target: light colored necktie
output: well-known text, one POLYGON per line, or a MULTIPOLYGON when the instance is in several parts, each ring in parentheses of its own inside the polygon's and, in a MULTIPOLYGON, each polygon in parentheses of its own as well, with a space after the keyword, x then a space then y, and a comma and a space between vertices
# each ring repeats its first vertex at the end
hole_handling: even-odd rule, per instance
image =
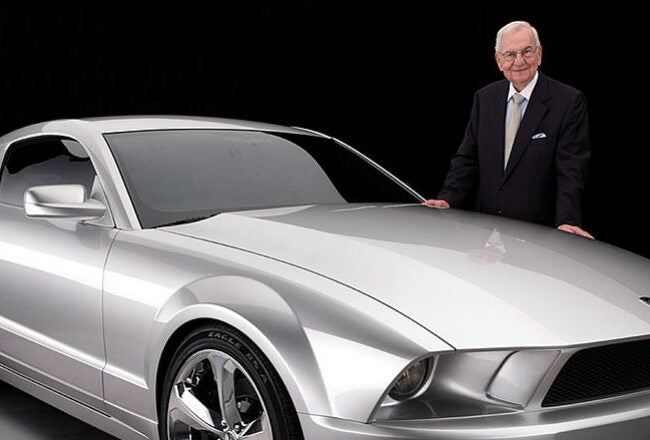
POLYGON ((521 118, 521 104, 525 98, 516 92, 513 96, 514 104, 511 110, 506 124, 505 137, 504 162, 504 169, 506 168, 511 151, 521 118))

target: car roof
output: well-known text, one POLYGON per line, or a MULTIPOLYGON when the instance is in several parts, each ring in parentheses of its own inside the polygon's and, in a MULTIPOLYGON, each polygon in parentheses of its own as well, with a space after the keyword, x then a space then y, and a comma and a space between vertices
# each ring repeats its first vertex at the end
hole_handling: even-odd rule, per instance
POLYGON ((14 140, 39 134, 68 135, 73 137, 90 133, 98 135, 110 133, 156 130, 189 129, 253 130, 303 134, 316 134, 310 130, 274 124, 237 119, 174 115, 135 115, 133 116, 116 116, 53 120, 30 125, 10 132, 0 137, 0 148, 14 140))

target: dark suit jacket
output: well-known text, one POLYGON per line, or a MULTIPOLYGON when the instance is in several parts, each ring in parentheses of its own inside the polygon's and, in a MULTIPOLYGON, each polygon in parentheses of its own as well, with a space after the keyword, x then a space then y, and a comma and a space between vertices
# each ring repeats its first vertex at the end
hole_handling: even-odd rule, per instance
POLYGON ((463 140, 451 163, 450 169, 438 198, 446 200, 453 207, 460 207, 468 196, 478 189, 476 207, 478 211, 556 226, 562 224, 580 225, 582 196, 590 152, 587 103, 584 95, 578 90, 545 76, 539 71, 539 77, 516 135, 507 168, 503 167, 506 103, 509 84, 505 79, 491 84, 476 92, 470 117, 463 140))

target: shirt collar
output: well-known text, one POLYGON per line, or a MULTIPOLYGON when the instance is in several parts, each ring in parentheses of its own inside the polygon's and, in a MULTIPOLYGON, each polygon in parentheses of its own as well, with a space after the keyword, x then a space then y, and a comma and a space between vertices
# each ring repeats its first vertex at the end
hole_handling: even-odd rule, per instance
POLYGON ((516 92, 523 96, 528 102, 533 91, 538 79, 539 74, 538 70, 534 76, 530 83, 521 91, 517 92, 513 85, 510 82, 508 95, 506 100, 509 101, 516 92))

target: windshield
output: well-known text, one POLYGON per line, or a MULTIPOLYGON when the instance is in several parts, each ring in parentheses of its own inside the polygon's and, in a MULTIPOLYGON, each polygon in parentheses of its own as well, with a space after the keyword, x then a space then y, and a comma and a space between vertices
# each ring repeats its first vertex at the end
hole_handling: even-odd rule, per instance
POLYGON ((226 130, 160 130, 109 134, 105 135, 124 180, 142 226, 148 228, 198 220, 225 211, 312 204, 379 202, 400 203, 420 203, 415 193, 407 190, 356 153, 332 140, 316 136, 286 133, 226 130))

